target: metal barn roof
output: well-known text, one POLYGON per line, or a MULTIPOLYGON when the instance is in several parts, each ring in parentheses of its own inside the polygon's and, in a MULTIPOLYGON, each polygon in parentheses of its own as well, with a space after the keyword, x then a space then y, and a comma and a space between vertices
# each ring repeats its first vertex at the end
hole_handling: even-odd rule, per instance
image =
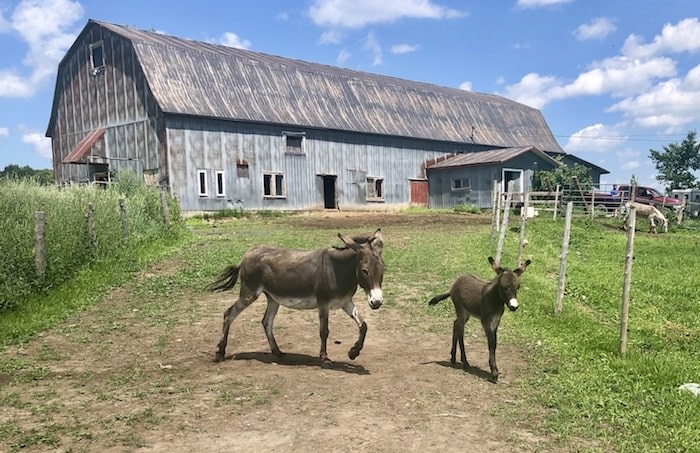
POLYGON ((508 161, 522 154, 530 152, 534 153, 544 160, 551 163, 555 168, 560 163, 535 147, 529 146, 527 147, 507 148, 476 152, 458 154, 432 164, 427 166, 428 169, 439 169, 483 165, 500 164, 508 161))
POLYGON ((188 40, 167 35, 99 21, 90 20, 82 33, 93 27, 99 27, 130 41, 153 94, 162 111, 166 113, 367 133, 460 143, 507 147, 535 146, 541 150, 551 152, 564 152, 556 140, 539 110, 497 95, 473 92, 276 56, 208 43, 188 40))

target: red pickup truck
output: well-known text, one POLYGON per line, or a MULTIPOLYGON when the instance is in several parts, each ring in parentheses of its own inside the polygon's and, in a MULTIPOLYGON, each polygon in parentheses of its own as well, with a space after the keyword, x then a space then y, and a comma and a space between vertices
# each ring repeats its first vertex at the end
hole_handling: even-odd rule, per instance
MULTIPOLYGON (((598 209, 603 209, 610 211, 619 208, 626 202, 630 200, 630 184, 620 184, 614 186, 610 192, 597 191, 584 193, 586 203, 591 203, 598 209)), ((664 195, 654 188, 643 186, 637 186, 634 200, 640 203, 653 205, 662 210, 667 209, 679 210, 683 204, 682 200, 664 195)))

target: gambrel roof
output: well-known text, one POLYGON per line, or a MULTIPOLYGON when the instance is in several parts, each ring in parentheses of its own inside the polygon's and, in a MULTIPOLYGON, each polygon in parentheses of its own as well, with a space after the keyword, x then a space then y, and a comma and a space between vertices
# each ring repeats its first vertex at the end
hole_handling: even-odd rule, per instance
MULTIPOLYGON (((473 92, 276 56, 208 43, 188 40, 167 35, 98 21, 90 20, 82 33, 93 27, 100 27, 103 33, 119 35, 130 42, 156 102, 164 113, 355 132, 499 147, 535 146, 542 151, 564 153, 539 110, 497 95, 473 92)), ((55 118, 55 105, 49 128, 49 135, 55 118)), ((71 48, 65 58, 76 50, 71 48)))

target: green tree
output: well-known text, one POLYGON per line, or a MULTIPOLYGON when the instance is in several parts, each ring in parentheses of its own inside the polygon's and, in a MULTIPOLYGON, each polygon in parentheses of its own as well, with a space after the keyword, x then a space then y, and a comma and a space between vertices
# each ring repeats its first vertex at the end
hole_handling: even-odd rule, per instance
POLYGON ((37 170, 27 166, 21 167, 15 164, 11 164, 6 166, 0 173, 0 180, 5 179, 31 179, 42 185, 50 185, 54 183, 53 173, 51 169, 43 169, 37 170))
POLYGON ((589 168, 576 163, 571 166, 567 165, 562 162, 561 156, 554 157, 558 164, 553 170, 540 170, 535 167, 533 174, 533 190, 538 191, 551 191, 555 190, 557 185, 564 187, 571 187, 575 185, 577 180, 581 187, 586 188, 590 188, 593 181, 589 168))
POLYGON ((675 189, 682 189, 699 187, 698 179, 694 172, 700 169, 700 143, 696 142, 696 131, 690 131, 687 136, 680 144, 674 143, 664 146, 663 151, 658 151, 650 148, 649 157, 654 163, 658 172, 656 177, 657 181, 666 184, 667 191, 675 189))

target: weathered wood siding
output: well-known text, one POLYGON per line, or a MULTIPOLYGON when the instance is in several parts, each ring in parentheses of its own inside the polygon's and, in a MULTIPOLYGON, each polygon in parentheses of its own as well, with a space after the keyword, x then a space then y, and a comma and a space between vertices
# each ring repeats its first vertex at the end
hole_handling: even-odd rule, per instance
POLYGON ((531 153, 526 153, 507 162, 496 165, 489 165, 466 167, 443 168, 428 171, 429 189, 429 207, 434 208, 450 209, 459 205, 472 205, 483 209, 492 207, 493 181, 502 182, 504 169, 523 170, 523 191, 531 191, 533 168, 550 169, 552 164, 531 153), (470 189, 452 189, 452 181, 457 178, 470 178, 471 184, 470 189))
POLYGON ((109 164, 110 170, 130 168, 140 174, 145 171, 157 179, 162 177, 163 143, 158 133, 159 111, 146 82, 130 42, 123 38, 98 27, 92 27, 85 30, 71 48, 59 66, 54 99, 54 117, 48 132, 52 139, 54 176, 57 182, 85 182, 88 177, 88 165, 76 164, 62 164, 63 160, 78 143, 92 131, 99 128, 106 128, 104 142, 92 151, 91 161, 109 164), (93 75, 90 44, 103 41, 105 70, 93 75), (95 157, 103 155, 106 159, 95 157))
POLYGON ((450 144, 321 130, 301 130, 297 128, 272 125, 260 125, 176 116, 167 116, 166 120, 167 138, 170 154, 169 170, 171 187, 180 201, 183 211, 210 211, 234 208, 282 210, 319 209, 324 207, 323 185, 320 175, 335 175, 338 205, 339 209, 383 209, 409 205, 410 197, 410 179, 425 178, 424 160, 464 150, 464 145, 450 144), (278 173, 284 175, 287 195, 283 198, 267 198, 263 196, 263 173, 278 173), (287 154, 285 147, 284 132, 304 133, 304 154, 287 154), (384 178, 384 201, 367 201, 367 177, 384 178), (208 185, 207 196, 199 196, 198 170, 206 171, 208 185), (223 197, 216 197, 216 171, 224 171, 225 193, 223 197), (238 176, 238 163, 248 163, 248 178, 238 176))

